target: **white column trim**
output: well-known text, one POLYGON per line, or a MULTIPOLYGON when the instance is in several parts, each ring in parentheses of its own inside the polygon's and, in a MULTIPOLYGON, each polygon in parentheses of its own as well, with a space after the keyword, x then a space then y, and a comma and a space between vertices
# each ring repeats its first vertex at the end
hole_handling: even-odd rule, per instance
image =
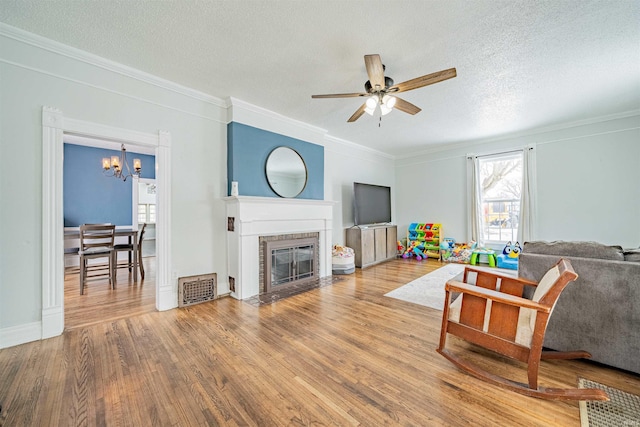
POLYGON ((177 307, 178 301, 177 279, 171 273, 172 262, 171 257, 171 235, 170 231, 171 217, 171 158, 170 154, 171 142, 171 134, 167 131, 158 131, 158 145, 156 153, 156 183, 159 189, 157 199, 157 222, 166 225, 156 229, 156 251, 157 261, 156 284, 156 308, 160 311, 171 309, 177 307))
POLYGON ((44 106, 42 110, 42 125, 43 129, 42 140, 43 159, 42 168, 42 314, 41 338, 47 338, 60 335, 64 327, 63 299, 64 295, 64 261, 62 181, 63 149, 63 134, 64 118, 62 112, 55 108, 44 106))

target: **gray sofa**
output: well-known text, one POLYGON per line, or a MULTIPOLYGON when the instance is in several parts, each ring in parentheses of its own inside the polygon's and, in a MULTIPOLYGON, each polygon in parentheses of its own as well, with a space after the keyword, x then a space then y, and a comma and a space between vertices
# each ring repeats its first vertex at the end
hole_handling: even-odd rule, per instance
POLYGON ((556 350, 586 350, 592 354, 591 360, 640 374, 640 249, 624 250, 619 246, 609 246, 593 242, 549 242, 525 242, 519 259, 518 276, 537 282, 561 257, 570 261, 579 278, 567 286, 560 297, 550 319, 543 346, 556 350))

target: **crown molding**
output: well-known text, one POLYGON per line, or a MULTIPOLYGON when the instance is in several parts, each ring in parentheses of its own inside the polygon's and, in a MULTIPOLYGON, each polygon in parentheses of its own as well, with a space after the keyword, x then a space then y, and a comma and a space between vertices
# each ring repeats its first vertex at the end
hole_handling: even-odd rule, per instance
POLYGON ((226 108, 227 106, 224 100, 159 77, 76 48, 64 44, 30 32, 0 22, 0 36, 4 36, 26 44, 94 66, 167 90, 204 102, 212 104, 219 107, 226 108))
POLYGON ((346 140, 332 136, 327 134, 325 137, 326 141, 351 148, 364 151, 372 154, 392 160, 396 160, 396 156, 365 146, 346 140))
MULTIPOLYGON (((274 112, 265 108, 254 105, 234 97, 228 97, 226 107, 232 110, 238 109, 247 111, 271 119, 313 132, 324 136, 327 132, 327 130, 317 127, 301 121, 290 118, 279 113, 274 112)), ((233 112, 229 116, 229 121, 238 121, 233 119, 233 112)), ((245 123, 243 124, 251 125, 251 123, 245 123)))
POLYGON ((562 124, 531 129, 524 131, 507 134, 497 137, 493 137, 450 144, 440 144, 436 147, 407 155, 396 156, 396 160, 400 160, 410 158, 414 158, 435 153, 452 150, 460 148, 471 148, 481 144, 496 142, 512 139, 533 136, 555 131, 559 131, 576 127, 616 120, 636 116, 640 116, 640 109, 636 109, 619 113, 579 120, 562 124))

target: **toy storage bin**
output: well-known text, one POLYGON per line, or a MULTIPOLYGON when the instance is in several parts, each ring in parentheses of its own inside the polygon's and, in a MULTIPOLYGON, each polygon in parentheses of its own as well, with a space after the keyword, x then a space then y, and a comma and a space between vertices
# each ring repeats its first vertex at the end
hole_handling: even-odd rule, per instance
POLYGON ((334 245, 332 252, 332 274, 341 275, 354 273, 355 269, 355 258, 353 249, 345 246, 338 245, 334 245))
MULTIPOLYGON (((411 247, 411 242, 415 242, 415 246, 419 251, 418 253, 425 258, 433 258, 440 259, 440 239, 442 235, 442 229, 441 224, 435 223, 411 223, 408 228, 407 237, 407 248, 411 247)), ((411 254, 405 253, 404 257, 411 256, 411 254)))
POLYGON ((440 250, 441 254, 441 258, 443 262, 448 262, 469 264, 473 251, 466 244, 462 244, 456 243, 453 248, 443 249, 440 250))

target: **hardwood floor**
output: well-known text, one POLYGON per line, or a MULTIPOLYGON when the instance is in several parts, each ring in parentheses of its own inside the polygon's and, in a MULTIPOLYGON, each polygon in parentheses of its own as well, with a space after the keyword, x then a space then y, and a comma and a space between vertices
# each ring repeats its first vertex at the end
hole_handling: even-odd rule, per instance
POLYGON ((83 327, 107 321, 112 321, 137 315, 156 311, 155 304, 156 300, 155 293, 156 279, 155 256, 142 258, 145 269, 145 279, 141 279, 139 274, 137 283, 133 281, 133 277, 126 268, 117 269, 116 290, 111 290, 107 278, 97 278, 89 280, 85 286, 84 295, 79 294, 79 273, 77 268, 67 269, 65 273, 64 298, 65 324, 65 330, 83 327))
MULTIPOLYGON (((343 281, 261 307, 229 298, 164 312, 155 311, 68 330, 59 337, 0 350, 0 425, 225 425, 233 426, 324 425, 497 426, 580 426, 578 403, 542 401, 499 389, 463 373, 435 352, 440 331, 441 311, 382 296, 389 291, 440 266, 438 262, 397 259, 348 276, 343 281)), ((574 387, 581 376, 640 395, 640 377, 585 361, 546 361, 541 364, 540 382, 545 386, 574 387)), ((523 364, 498 358, 451 337, 455 350, 467 349, 470 359, 485 358, 489 367, 524 380, 523 364)))

